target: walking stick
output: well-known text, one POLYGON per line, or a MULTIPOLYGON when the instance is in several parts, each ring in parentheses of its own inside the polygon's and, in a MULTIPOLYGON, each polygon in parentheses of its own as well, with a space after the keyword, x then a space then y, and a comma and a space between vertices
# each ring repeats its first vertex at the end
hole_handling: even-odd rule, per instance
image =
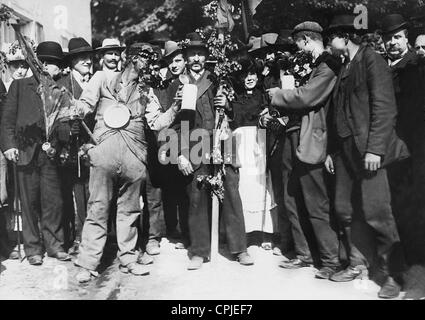
POLYGON ((21 216, 20 214, 21 210, 20 205, 20 194, 18 180, 17 167, 16 163, 13 163, 14 186, 14 207, 16 219, 17 231, 18 252, 18 256, 21 263, 25 257, 23 258, 21 254, 21 238, 20 234, 21 230, 21 225, 20 220, 21 216))

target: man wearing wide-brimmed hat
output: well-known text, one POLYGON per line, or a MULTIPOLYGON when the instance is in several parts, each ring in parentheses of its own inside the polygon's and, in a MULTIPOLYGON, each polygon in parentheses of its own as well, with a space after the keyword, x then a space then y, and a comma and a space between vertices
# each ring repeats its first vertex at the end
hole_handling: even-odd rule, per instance
MULTIPOLYGON (((189 242, 188 221, 188 207, 189 199, 185 188, 184 177, 175 164, 170 163, 165 165, 159 165, 163 202, 164 215, 167 235, 170 239, 175 240, 175 249, 181 249, 187 248, 189 242), (176 229, 179 224, 180 232, 176 229)), ((164 84, 165 88, 155 91, 158 97, 162 107, 165 110, 169 109, 174 102, 179 89, 183 85, 178 76, 186 74, 186 60, 181 45, 173 41, 165 41, 163 61, 167 68, 164 84)), ((154 156, 157 160, 158 156, 156 152, 154 156)))
POLYGON ((135 43, 128 48, 125 69, 110 79, 102 72, 97 72, 90 81, 80 98, 75 103, 82 115, 95 114, 96 125, 93 132, 93 138, 98 145, 87 146, 87 153, 91 166, 89 186, 90 195, 87 208, 87 216, 83 229, 79 255, 75 264, 81 268, 77 276, 78 281, 87 282, 95 275, 101 259, 106 241, 108 220, 110 216, 110 206, 115 192, 118 192, 116 226, 120 271, 137 275, 145 275, 149 273, 145 266, 138 264, 138 257, 136 249, 138 234, 136 222, 140 215, 140 191, 145 179, 147 157, 146 124, 153 130, 159 130, 171 124, 179 108, 173 107, 163 113, 157 98, 148 84, 140 83, 140 76, 153 52, 151 45, 144 43, 135 43))
POLYGON ((316 278, 328 279, 339 269, 338 244, 337 235, 330 225, 330 201, 328 196, 323 165, 326 158, 327 144, 327 133, 326 118, 332 92, 339 70, 340 63, 324 49, 322 28, 317 22, 306 21, 295 26, 292 35, 299 49, 312 55, 313 59, 311 75, 307 83, 300 87, 292 89, 284 89, 274 88, 268 89, 272 105, 283 113, 290 115, 295 113, 302 116, 299 125, 286 134, 283 153, 284 199, 285 206, 292 227, 296 254, 296 258, 281 263, 280 267, 292 269, 304 267, 313 264, 312 255, 307 240, 314 236, 318 246, 320 257, 319 265, 320 269, 316 274, 316 278), (305 206, 309 224, 301 217, 306 213, 300 203, 305 206))
MULTIPOLYGON (((86 215, 86 208, 88 197, 88 187, 89 169, 78 157, 79 148, 84 144, 89 142, 90 138, 86 132, 81 126, 80 120, 66 119, 59 124, 57 130, 58 137, 61 143, 61 149, 59 153, 61 167, 59 171, 61 182, 64 205, 64 229, 66 241, 66 246, 70 249, 70 253, 74 253, 78 251, 78 245, 81 241, 81 236, 82 228, 86 215)), ((65 63, 72 70, 69 74, 63 77, 58 81, 58 85, 66 88, 72 95, 74 99, 79 99, 83 91, 87 86, 90 79, 93 61, 94 50, 91 46, 85 39, 79 37, 70 39, 68 46, 68 52, 65 57, 65 63)))
MULTIPOLYGON (((188 119, 180 118, 187 121, 180 121, 174 127, 178 134, 180 150, 177 162, 180 170, 186 178, 186 186, 189 197, 189 223, 190 245, 189 250, 190 262, 187 270, 196 270, 201 268, 205 259, 209 258, 211 249, 209 221, 209 205, 211 198, 208 191, 200 187, 198 177, 210 174, 212 169, 211 162, 212 142, 213 132, 216 122, 216 108, 224 108, 228 106, 227 99, 223 94, 217 95, 217 87, 214 83, 214 75, 204 68, 209 52, 208 48, 203 38, 197 32, 186 35, 186 46, 183 51, 187 61, 187 72, 189 83, 196 85, 197 90, 195 110, 188 112, 188 119), (189 141, 185 137, 196 129, 202 134, 201 142, 189 141), (191 150, 200 142, 202 146, 202 154, 197 153, 191 154, 191 150)), ((241 199, 238 190, 238 171, 234 166, 226 165, 226 177, 224 181, 223 219, 230 252, 238 259, 240 264, 247 265, 253 265, 252 258, 248 255, 246 247, 246 239, 241 199)))
POLYGON ((398 138, 395 130, 397 111, 391 70, 385 60, 371 48, 361 45, 361 36, 366 31, 356 28, 353 15, 341 15, 335 17, 326 32, 329 38, 331 47, 345 56, 345 63, 339 75, 333 94, 333 106, 331 127, 334 155, 333 157, 328 156, 325 165, 328 171, 336 176, 335 212, 346 238, 349 266, 331 277, 331 280, 340 282, 353 280, 367 275, 368 262, 361 250, 358 240, 352 232, 353 217, 356 210, 361 210, 366 222, 373 230, 377 243, 377 252, 384 281, 378 295, 382 298, 394 298, 400 294, 400 286, 395 280, 396 273, 391 267, 390 262, 393 258, 400 240, 391 207, 391 197, 387 174, 388 165, 409 156, 406 145, 398 138))
MULTIPOLYGON (((64 237, 62 225, 62 198, 55 157, 53 153, 48 156, 47 151, 52 150, 57 146, 57 141, 46 141, 46 132, 42 101, 37 91, 38 84, 34 76, 12 82, 7 99, 3 107, 3 115, 1 121, 0 145, 7 159, 16 163, 18 170, 18 182, 20 191, 22 207, 24 249, 30 265, 41 265, 43 261, 44 249, 48 255, 67 262, 71 258, 64 252, 64 237), (44 145, 51 145, 50 149, 45 152, 44 145), (39 231, 39 218, 41 219, 39 231)), ((44 69, 54 80, 60 75, 64 57, 61 46, 57 42, 47 41, 39 44, 37 48, 37 57, 43 63, 44 69)))
POLYGON ((108 78, 112 78, 116 75, 115 73, 119 72, 120 63, 122 60, 121 54, 125 51, 126 47, 121 45, 120 40, 111 38, 107 38, 102 41, 102 46, 96 49, 95 51, 99 56, 101 60, 101 65, 102 69, 101 70, 105 72, 108 78))

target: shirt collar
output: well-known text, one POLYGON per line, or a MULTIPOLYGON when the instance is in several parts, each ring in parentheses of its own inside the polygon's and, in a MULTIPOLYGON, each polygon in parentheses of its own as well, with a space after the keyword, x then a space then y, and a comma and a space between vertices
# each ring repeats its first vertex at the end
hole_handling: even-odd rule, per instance
POLYGON ((205 68, 204 70, 200 71, 202 72, 196 73, 191 70, 190 69, 190 73, 195 80, 199 80, 199 78, 201 78, 205 71, 205 68))
POLYGON ((78 71, 74 70, 72 70, 72 75, 75 80, 79 83, 79 85, 83 87, 84 86, 88 83, 90 74, 87 74, 87 75, 83 77, 78 71))
POLYGON ((408 48, 402 53, 401 58, 398 59, 393 61, 390 59, 388 59, 388 62, 389 66, 394 66, 400 62, 408 52, 409 51, 408 48))

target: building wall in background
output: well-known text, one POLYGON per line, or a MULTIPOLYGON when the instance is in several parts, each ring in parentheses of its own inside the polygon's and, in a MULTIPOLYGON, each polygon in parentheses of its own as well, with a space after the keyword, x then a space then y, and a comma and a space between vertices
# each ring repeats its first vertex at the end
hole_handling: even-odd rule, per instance
MULTIPOLYGON (((92 36, 91 17, 90 0, 0 0, 0 3, 3 3, 15 10, 20 17, 23 24, 21 28, 24 34, 34 40, 38 43, 46 40, 59 42, 66 51, 68 44, 70 38, 78 36, 84 38, 91 44, 92 36)), ((2 23, 0 30, 0 43, 9 43, 14 41, 15 37, 13 29, 2 23)))

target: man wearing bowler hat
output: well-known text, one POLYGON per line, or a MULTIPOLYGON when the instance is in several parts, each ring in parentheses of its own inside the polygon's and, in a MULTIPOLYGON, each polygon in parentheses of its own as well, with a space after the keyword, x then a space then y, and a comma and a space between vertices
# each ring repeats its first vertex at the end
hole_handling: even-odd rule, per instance
POLYGON ((397 224, 407 264, 425 263, 425 255, 422 250, 415 249, 425 246, 425 238, 422 234, 425 221, 425 203, 423 196, 425 189, 425 125, 425 109, 425 95, 424 91, 425 83, 421 71, 422 66, 418 54, 408 46, 408 33, 409 23, 399 14, 391 14, 384 17, 382 21, 383 38, 388 55, 388 62, 391 68, 398 112, 396 127, 398 136, 406 143, 411 154, 411 158, 395 164, 388 168, 388 173, 392 196, 393 211, 397 224))
MULTIPOLYGON (((86 215, 86 208, 88 197, 88 187, 89 169, 84 162, 80 161, 78 154, 79 148, 84 144, 89 142, 90 138, 85 130, 81 127, 81 120, 77 119, 67 119, 59 123, 57 129, 58 138, 61 143, 61 149, 59 153, 60 167, 59 171, 61 182, 64 205, 64 228, 66 244, 67 248, 70 248, 70 253, 74 253, 78 252, 78 246, 81 241, 81 236, 82 228, 86 215)), ((72 95, 74 99, 79 99, 84 89, 87 87, 91 74, 93 50, 89 43, 84 39, 80 37, 70 39, 68 47, 68 53, 65 58, 65 62, 71 69, 70 73, 58 81, 58 85, 66 88, 72 95)))
MULTIPOLYGON (((31 77, 14 81, 11 86, 3 110, 1 126, 0 145, 7 159, 16 163, 18 172, 18 182, 20 191, 22 207, 23 229, 24 249, 30 265, 41 265, 43 261, 44 249, 48 255, 67 262, 70 258, 64 251, 64 235, 62 225, 62 198, 55 154, 46 152, 53 149, 57 146, 57 141, 49 141, 52 147, 47 151, 41 148, 46 139, 45 124, 41 99, 37 92, 38 84, 35 78, 31 77), (39 230, 39 218, 41 230, 39 230)), ((60 75, 63 58, 62 48, 57 42, 47 41, 39 44, 37 48, 37 57, 43 64, 45 72, 55 79, 60 75)))
POLYGON ((341 15, 335 17, 326 32, 333 50, 345 55, 345 63, 339 75, 332 98, 333 103, 332 120, 329 125, 332 133, 330 139, 334 156, 328 156, 325 165, 328 171, 335 176, 335 211, 346 240, 349 265, 346 269, 333 275, 330 280, 339 282, 350 281, 367 275, 368 262, 361 250, 358 237, 352 232, 353 216, 361 213, 366 223, 372 228, 376 242, 378 259, 382 278, 382 287, 377 296, 384 298, 394 298, 400 294, 400 286, 396 280, 396 271, 391 264, 400 241, 395 222, 392 214, 390 189, 387 176, 387 166, 409 156, 406 145, 397 137, 395 128, 397 113, 397 109, 391 72, 387 62, 371 48, 361 45, 361 35, 365 32, 355 27, 353 15, 341 15))

